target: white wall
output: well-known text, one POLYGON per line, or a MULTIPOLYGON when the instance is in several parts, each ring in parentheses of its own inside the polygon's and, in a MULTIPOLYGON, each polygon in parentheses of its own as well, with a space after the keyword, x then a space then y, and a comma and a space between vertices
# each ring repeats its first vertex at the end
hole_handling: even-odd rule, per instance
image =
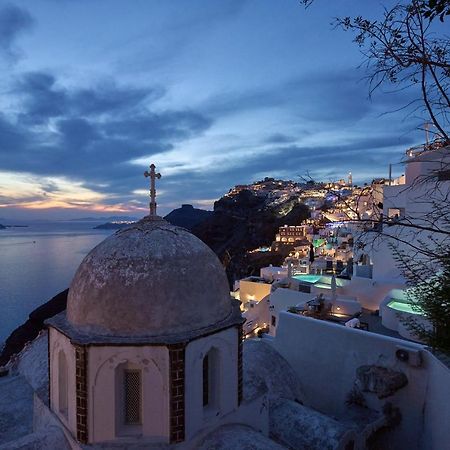
POLYGON ((347 411, 346 398, 353 386, 357 368, 363 365, 378 365, 391 368, 405 373, 409 384, 387 399, 400 409, 402 416, 401 424, 388 434, 390 448, 442 450, 449 447, 438 447, 444 442, 450 442, 450 415, 448 405, 450 378, 450 369, 434 367, 438 362, 429 354, 424 352, 424 364, 420 367, 413 367, 397 359, 394 354, 399 346, 422 350, 420 345, 360 330, 347 328, 340 325, 288 313, 280 313, 279 326, 273 344, 292 366, 302 383, 305 394, 305 405, 339 418, 347 411), (436 436, 434 444, 429 444, 432 432, 436 436))
POLYGON ((424 414, 425 418, 424 423, 424 427, 423 448, 433 450, 450 449, 450 368, 446 366, 429 352, 425 352, 425 363, 429 377, 427 387, 425 409, 424 414))
POLYGON ((116 426, 116 411, 120 408, 116 388, 116 368, 123 363, 128 363, 138 366, 142 371, 142 437, 147 441, 169 442, 169 354, 167 347, 145 346, 128 347, 124 346, 91 346, 88 352, 88 384, 89 388, 88 401, 89 443, 114 440, 120 432, 116 426))
POLYGON ((189 343, 186 348, 185 391, 185 430, 186 440, 190 439, 203 428, 211 427, 224 422, 222 417, 238 409, 238 374, 237 370, 238 358, 238 331, 235 327, 195 340, 189 343), (218 351, 220 360, 219 365, 218 389, 219 395, 218 401, 213 408, 203 406, 203 358, 213 347, 218 351))
POLYGON ((270 320, 269 313, 269 301, 268 296, 262 300, 250 306, 253 303, 248 303, 246 306, 247 308, 242 315, 246 320, 243 326, 244 335, 259 327, 263 327, 268 325, 270 320))
POLYGON ((75 352, 74 348, 67 337, 55 329, 50 326, 49 331, 50 363, 50 405, 52 410, 70 431, 76 436, 76 375, 75 352), (64 352, 67 363, 67 377, 68 399, 67 418, 59 412, 59 391, 58 360, 60 351, 64 352))
POLYGON ((383 301, 388 293, 393 289, 400 289, 405 287, 402 282, 382 282, 371 279, 357 277, 353 276, 349 284, 344 286, 338 290, 339 294, 355 297, 362 306, 364 308, 374 311, 379 309, 380 305, 383 301))
POLYGON ((279 321, 279 316, 280 312, 285 311, 291 306, 295 306, 301 303, 305 303, 314 298, 315 295, 301 292, 285 288, 278 288, 273 292, 272 292, 269 298, 269 317, 270 335, 275 336, 279 321), (272 316, 275 316, 275 325, 272 325, 272 316))
POLYGON ((256 282, 243 279, 244 280, 240 280, 240 301, 245 304, 247 302, 251 300, 256 301, 261 301, 265 297, 270 294, 271 290, 271 284, 266 283, 262 282, 256 282))

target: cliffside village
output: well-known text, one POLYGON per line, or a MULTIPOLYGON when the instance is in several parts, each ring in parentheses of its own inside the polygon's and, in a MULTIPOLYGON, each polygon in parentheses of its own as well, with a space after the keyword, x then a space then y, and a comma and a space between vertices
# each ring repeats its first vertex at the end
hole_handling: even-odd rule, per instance
MULTIPOLYGON (((433 204, 418 201, 439 178, 444 195, 449 189, 448 169, 450 148, 436 145, 407 150, 404 175, 396 179, 376 180, 369 186, 354 187, 351 175, 335 184, 295 183, 267 179, 251 187, 256 191, 270 189, 272 202, 296 194, 311 208, 311 217, 301 224, 280 227, 270 247, 251 250, 258 252, 286 250, 284 265, 263 267, 258 275, 236 281, 231 298, 225 273, 215 254, 189 231, 169 224, 157 215, 153 180, 150 215, 107 238, 84 258, 69 289, 67 310, 48 320, 46 329, 7 364, 0 379, 0 449, 120 449, 295 449, 416 449, 445 450, 450 448, 450 360, 424 345, 405 324, 405 317, 426 321, 410 302, 407 285, 392 253, 391 241, 403 245, 427 238, 402 228, 402 240, 397 240, 401 220, 421 220, 433 204)), ((250 186, 236 186, 229 196, 250 186)), ((429 245, 439 245, 436 235, 429 245)))

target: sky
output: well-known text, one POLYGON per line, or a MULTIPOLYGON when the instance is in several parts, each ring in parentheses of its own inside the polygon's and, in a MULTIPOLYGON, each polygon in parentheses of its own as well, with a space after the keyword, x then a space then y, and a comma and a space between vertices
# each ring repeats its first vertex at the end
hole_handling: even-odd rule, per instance
POLYGON ((163 177, 157 181, 158 211, 163 215, 185 203, 207 209, 234 185, 249 183, 268 176, 299 181, 308 172, 313 178, 328 181, 344 178, 351 170, 354 182, 366 182, 375 177, 387 176, 389 163, 394 163, 394 175, 402 173, 401 159, 406 148, 424 141, 423 133, 416 131, 422 120, 397 110, 409 101, 414 93, 386 90, 369 97, 362 57, 350 34, 332 26, 334 17, 363 15, 372 18, 379 17, 384 6, 375 0, 316 0, 306 11, 297 0, 25 0, 0 3, 0 220, 63 219, 91 216, 127 215, 141 217, 148 209, 148 180, 142 175, 152 162, 163 177))

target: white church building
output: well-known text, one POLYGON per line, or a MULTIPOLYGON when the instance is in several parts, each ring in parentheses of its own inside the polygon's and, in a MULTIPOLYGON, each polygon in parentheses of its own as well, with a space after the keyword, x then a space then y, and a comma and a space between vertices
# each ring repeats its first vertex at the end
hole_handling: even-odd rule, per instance
POLYGON ((67 310, 49 321, 50 407, 79 443, 88 444, 117 441, 123 444, 137 442, 176 443, 188 440, 201 430, 221 423, 224 417, 237 410, 242 398, 242 319, 237 301, 230 299, 227 279, 218 259, 206 245, 185 230, 171 225, 156 216, 149 216, 134 226, 118 232, 101 243, 87 256, 78 269, 69 291, 67 310))

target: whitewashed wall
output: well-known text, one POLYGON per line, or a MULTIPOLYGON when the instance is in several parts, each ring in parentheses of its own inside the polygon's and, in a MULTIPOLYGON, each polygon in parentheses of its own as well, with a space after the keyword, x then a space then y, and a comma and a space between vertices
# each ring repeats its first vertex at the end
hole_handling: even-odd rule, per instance
POLYGON ((379 365, 404 372, 408 379, 408 385, 388 399, 402 411, 402 423, 388 434, 390 448, 443 450, 450 448, 450 414, 448 405, 450 380, 450 370, 445 367, 429 353, 424 352, 424 364, 420 367, 413 367, 398 360, 395 355, 398 346, 422 349, 420 345, 359 330, 351 329, 336 324, 282 312, 279 318, 279 324, 273 345, 290 363, 299 377, 305 391, 305 404, 322 412, 338 417, 343 415, 347 409, 346 398, 353 386, 357 368, 363 365, 379 365))
POLYGON ((142 415, 142 438, 149 441, 168 442, 169 436, 169 353, 166 347, 141 346, 131 347, 120 346, 102 347, 91 346, 89 350, 88 369, 88 403, 89 439, 90 443, 114 440, 120 432, 116 426, 116 410, 122 406, 118 404, 116 388, 116 369, 120 364, 129 363, 135 365, 142 370, 142 400, 143 404, 142 415))
POLYGON ((201 430, 224 423, 223 418, 238 408, 238 375, 237 371, 238 355, 238 328, 231 328, 191 342, 186 346, 185 399, 185 424, 186 440, 190 439, 201 430), (203 359, 212 347, 217 349, 220 356, 220 366, 218 384, 219 396, 217 408, 203 408, 203 359))
POLYGON ((50 362, 50 405, 52 410, 70 431, 76 436, 76 386, 75 349, 71 344, 69 339, 61 333, 55 329, 50 327, 49 332, 50 362), (68 399, 67 418, 59 412, 59 391, 58 360, 60 351, 64 352, 67 363, 67 375, 68 399))
POLYGON ((240 280, 240 301, 245 304, 247 302, 251 300, 257 301, 261 301, 265 297, 270 294, 271 290, 271 284, 263 283, 265 282, 260 282, 260 283, 247 280, 240 280))

